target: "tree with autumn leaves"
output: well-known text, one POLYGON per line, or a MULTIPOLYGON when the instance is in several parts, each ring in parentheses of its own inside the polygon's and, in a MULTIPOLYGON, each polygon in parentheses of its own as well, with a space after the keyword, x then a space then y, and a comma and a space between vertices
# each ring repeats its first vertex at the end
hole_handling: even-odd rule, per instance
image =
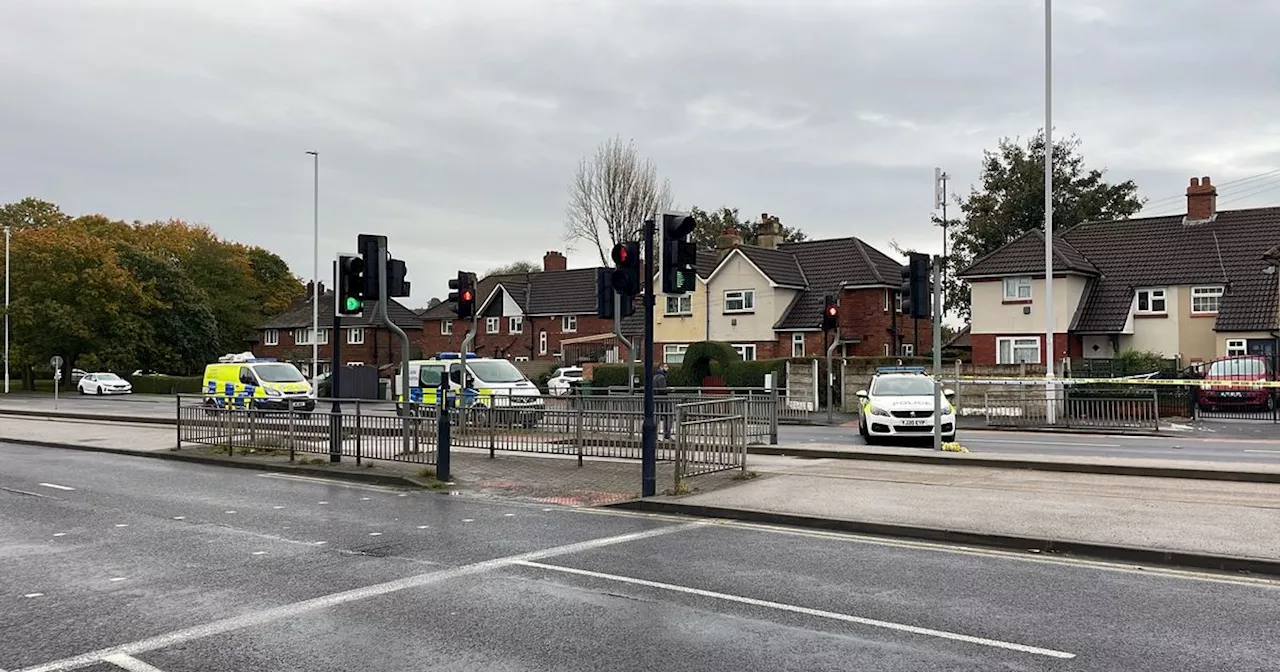
POLYGON ((306 291, 281 258, 267 250, 222 240, 206 227, 175 221, 132 224, 97 215, 70 217, 50 202, 26 199, 0 207, 0 225, 11 226, 11 366, 23 372, 24 385, 30 387, 33 367, 45 366, 53 355, 62 355, 69 368, 127 371, 139 369, 178 375, 195 374, 219 355, 246 349, 246 338, 264 319, 285 310, 306 291))

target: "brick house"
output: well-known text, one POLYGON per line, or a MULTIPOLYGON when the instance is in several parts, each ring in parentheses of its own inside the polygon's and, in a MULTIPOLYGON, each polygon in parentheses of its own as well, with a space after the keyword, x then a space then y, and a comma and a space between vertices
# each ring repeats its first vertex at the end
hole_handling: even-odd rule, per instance
MULTIPOLYGON (((596 317, 596 268, 568 269, 565 255, 550 250, 544 257, 544 266, 541 272, 487 276, 477 283, 477 332, 471 350, 481 356, 505 358, 517 361, 555 361, 560 357, 562 341, 613 332, 613 321, 596 317)), ((469 321, 456 319, 456 303, 446 301, 422 313, 421 345, 425 353, 457 351, 470 325, 469 321)))
MULTIPOLYGON (((295 363, 306 376, 311 377, 312 288, 308 282, 306 298, 297 302, 288 310, 257 326, 257 341, 250 347, 255 356, 275 358, 295 363)), ((342 328, 340 354, 343 363, 349 365, 361 364, 379 367, 400 362, 400 341, 385 325, 380 314, 379 302, 368 302, 360 317, 343 317, 340 324, 342 328)), ((329 372, 332 354, 332 327, 335 310, 335 295, 321 284, 318 345, 320 373, 329 372)), ((421 340, 422 320, 411 310, 392 299, 387 307, 390 320, 406 332, 412 344, 421 340)), ((411 357, 421 353, 414 348, 411 357)), ((391 375, 390 368, 381 375, 391 375)))
MULTIPOLYGON (((1187 214, 1080 224, 1055 235, 1053 258, 1054 362, 1067 358, 1109 358, 1126 349, 1155 352, 1188 364, 1231 355, 1275 353, 1278 321, 1276 258, 1273 252, 1280 241, 1280 207, 1217 211, 1215 186, 1206 178, 1192 178, 1186 192, 1187 214)), ((971 342, 974 364, 1044 362, 1044 237, 1034 230, 977 260, 957 275, 971 286, 971 342)))
MULTIPOLYGON (((782 228, 779 219, 766 214, 761 217, 767 224, 758 238, 759 245, 744 245, 738 231, 728 230, 717 241, 716 264, 706 280, 707 306, 706 339, 731 343, 744 359, 823 356, 832 335, 820 330, 825 294, 836 294, 839 304, 839 343, 836 356, 884 356, 928 351, 932 346, 932 321, 919 319, 918 323, 901 314, 901 302, 897 297, 903 265, 855 237, 782 244, 782 228)), ((683 356, 683 351, 658 342, 660 356, 673 363, 683 356)))

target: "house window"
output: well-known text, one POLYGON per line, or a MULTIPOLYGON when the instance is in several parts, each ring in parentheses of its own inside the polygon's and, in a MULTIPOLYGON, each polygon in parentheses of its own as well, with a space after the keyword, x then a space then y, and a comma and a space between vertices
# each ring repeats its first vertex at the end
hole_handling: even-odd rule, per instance
POLYGON ((539 355, 546 355, 548 351, 548 333, 543 329, 539 334, 539 355))
POLYGON ((756 346, 753 344, 735 344, 731 346, 739 353, 742 360, 747 361, 754 361, 756 358, 756 346))
POLYGON ((681 364, 689 345, 671 344, 663 345, 663 362, 670 364, 681 364))
POLYGON ((516 356, 513 360, 517 363, 522 363, 529 362, 529 357, 525 356, 516 356))
POLYGON ((792 357, 804 357, 805 353, 805 334, 801 332, 795 332, 792 337, 792 357))
POLYGON ((1166 289, 1142 289, 1137 291, 1137 314, 1167 314, 1166 297, 1166 289))
POLYGON ((665 297, 665 307, 664 314, 668 316, 692 315, 692 296, 687 294, 678 296, 669 296, 665 297))
POLYGON ((885 343, 883 348, 884 356, 889 357, 891 354, 891 344, 885 343))
POLYGON ((317 343, 319 345, 324 345, 328 344, 329 340, 329 329, 321 329, 317 331, 318 336, 317 343))
POLYGON ((752 312, 754 309, 754 290, 725 290, 723 297, 723 313, 733 313, 752 312))
POLYGON ((294 337, 295 345, 311 345, 311 330, 307 328, 294 329, 294 337))
POLYGON ((453 320, 442 320, 440 323, 440 335, 452 335, 452 328, 453 320))
POLYGON ((500 317, 488 317, 486 320, 486 334, 495 334, 499 333, 500 327, 500 317))
POLYGON ((523 316, 513 316, 509 318, 509 334, 521 334, 523 330, 523 316))
POLYGON ((1224 293, 1224 286, 1202 286, 1200 287, 1193 287, 1191 291, 1191 309, 1193 314, 1218 314, 1220 301, 1224 293))
POLYGON ((1039 363, 1041 358, 1040 337, 1002 337, 997 339, 997 364, 1004 364, 1039 363))
POLYGON ((279 332, 275 329, 268 329, 264 331, 263 340, 263 344, 266 346, 275 346, 279 344, 279 332))
POLYGON ((1005 278, 1003 282, 1004 292, 1004 300, 1009 301, 1028 301, 1032 299, 1032 277, 1015 277, 1013 278, 1005 278))
POLYGON ((364 366, 363 362, 356 361, 352 361, 347 363, 346 366, 351 367, 364 366))
POLYGON ((914 344, 907 343, 901 345, 902 356, 914 356, 914 344))
POLYGON ((361 327, 347 329, 347 345, 362 345, 365 341, 365 330, 361 327))
POLYGON ((562 332, 567 333, 577 332, 577 316, 569 315, 562 317, 562 332))
MULTIPOLYGON (((899 313, 903 313, 903 298, 901 294, 893 290, 885 289, 885 296, 884 311, 888 313, 891 309, 890 306, 893 305, 893 310, 899 313)), ((890 353, 886 352, 886 356, 890 353)))
POLYGON ((1247 354, 1247 343, 1245 339, 1228 339, 1226 342, 1226 356, 1230 357, 1237 356, 1243 356, 1247 354))

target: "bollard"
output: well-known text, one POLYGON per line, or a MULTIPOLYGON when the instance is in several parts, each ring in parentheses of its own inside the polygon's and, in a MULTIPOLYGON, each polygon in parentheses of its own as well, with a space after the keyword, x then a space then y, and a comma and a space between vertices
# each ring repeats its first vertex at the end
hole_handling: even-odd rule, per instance
POLYGON ((450 481, 450 417, 448 401, 448 379, 444 378, 438 392, 437 402, 439 409, 437 416, 437 479, 441 481, 450 481))

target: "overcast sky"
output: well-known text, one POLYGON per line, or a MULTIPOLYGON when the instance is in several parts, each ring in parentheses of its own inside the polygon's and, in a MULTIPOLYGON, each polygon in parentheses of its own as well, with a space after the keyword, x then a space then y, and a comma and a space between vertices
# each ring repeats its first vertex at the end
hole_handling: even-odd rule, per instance
MULTIPOLYGON (((749 216, 768 212, 816 237, 857 236, 888 251, 889 239, 932 251, 940 248, 940 232, 930 227, 933 166, 946 168, 961 191, 976 180, 981 152, 1005 136, 1031 136, 1043 123, 1043 2, 1036 0, 577 0, 0 0, 0 203, 32 196, 54 201, 73 214, 100 212, 122 220, 177 218, 207 224, 225 237, 273 249, 302 277, 312 276, 312 164, 307 149, 320 152, 320 252, 325 276, 334 253, 353 249, 358 232, 388 233, 394 255, 407 260, 415 307, 447 292, 445 281, 459 268, 476 271, 566 248, 562 235, 568 182, 578 161, 611 135, 631 138, 671 182, 679 206, 736 207, 749 216)), ((1204 174, 1221 183, 1280 169, 1280 61, 1270 54, 1280 10, 1275 0, 1239 0, 1216 7, 1202 0, 1080 0, 1055 4, 1055 127, 1083 139, 1086 158, 1116 179, 1134 178, 1159 214, 1181 211, 1188 177, 1204 174)), ((1220 207, 1280 204, 1280 173, 1220 188, 1220 207)), ((596 265, 593 250, 582 244, 570 256, 571 266, 596 265)))

